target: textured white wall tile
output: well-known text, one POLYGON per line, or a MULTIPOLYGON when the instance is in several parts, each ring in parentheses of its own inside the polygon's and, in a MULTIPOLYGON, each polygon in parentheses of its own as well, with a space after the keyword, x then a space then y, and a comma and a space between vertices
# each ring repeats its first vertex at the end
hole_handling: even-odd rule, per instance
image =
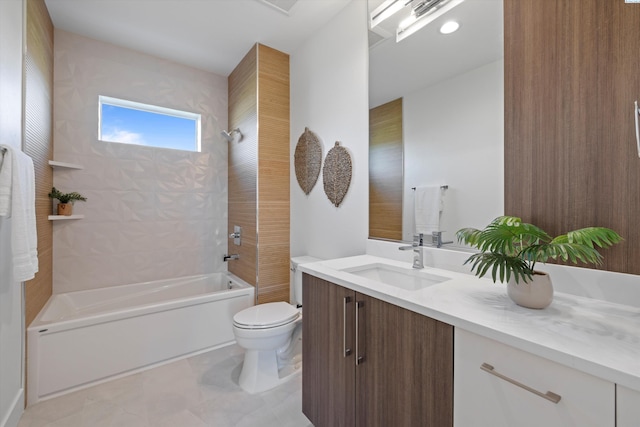
POLYGON ((227 250, 227 145, 218 134, 227 127, 227 78, 115 46, 56 30, 54 60, 54 159, 84 165, 84 170, 54 172, 54 185, 62 191, 77 191, 88 197, 87 203, 76 203, 74 212, 85 214, 85 219, 79 221, 57 222, 54 226, 54 293, 223 271, 227 269, 221 258, 227 250), (110 96, 202 114, 202 152, 198 153, 98 141, 98 95, 110 96))
POLYGON ((157 214, 154 193, 150 192, 130 191, 124 191, 122 192, 116 192, 119 198, 119 204, 121 207, 123 219, 125 221, 155 221, 157 218, 157 214))

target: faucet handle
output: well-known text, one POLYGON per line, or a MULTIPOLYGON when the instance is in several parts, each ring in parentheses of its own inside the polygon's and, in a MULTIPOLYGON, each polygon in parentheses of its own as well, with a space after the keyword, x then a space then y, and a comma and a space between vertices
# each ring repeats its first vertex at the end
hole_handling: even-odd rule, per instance
POLYGON ((436 246, 436 247, 440 248, 445 244, 450 244, 454 242, 452 241, 448 241, 444 242, 442 239, 442 235, 443 231, 435 231, 433 232, 432 233, 432 245, 436 246))

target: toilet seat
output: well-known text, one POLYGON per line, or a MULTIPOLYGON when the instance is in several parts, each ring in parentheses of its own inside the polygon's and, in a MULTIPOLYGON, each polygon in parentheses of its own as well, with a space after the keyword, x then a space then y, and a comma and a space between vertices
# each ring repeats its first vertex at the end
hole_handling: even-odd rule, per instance
POLYGON ((234 326, 243 329, 266 329, 281 326, 294 321, 300 316, 300 311, 288 303, 282 302, 273 302, 250 307, 241 311, 234 315, 233 320, 234 326))

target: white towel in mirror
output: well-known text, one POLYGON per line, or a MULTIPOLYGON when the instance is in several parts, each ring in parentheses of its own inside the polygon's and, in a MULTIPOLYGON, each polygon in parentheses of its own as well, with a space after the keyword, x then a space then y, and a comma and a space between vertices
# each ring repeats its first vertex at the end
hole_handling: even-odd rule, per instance
POLYGON ((416 234, 423 233, 421 234, 430 235, 435 231, 440 231, 440 218, 443 207, 443 203, 444 189, 440 186, 434 186, 432 187, 417 187, 415 191, 415 222, 416 234))

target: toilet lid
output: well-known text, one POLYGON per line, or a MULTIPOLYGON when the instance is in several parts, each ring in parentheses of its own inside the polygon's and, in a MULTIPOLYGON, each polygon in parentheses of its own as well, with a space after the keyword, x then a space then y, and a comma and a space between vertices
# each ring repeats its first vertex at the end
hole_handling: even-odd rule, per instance
POLYGON ((290 322, 296 319, 300 314, 298 310, 290 304, 283 302, 273 302, 250 307, 241 311, 234 315, 233 320, 236 325, 240 327, 257 329, 261 328, 276 327, 290 322))

